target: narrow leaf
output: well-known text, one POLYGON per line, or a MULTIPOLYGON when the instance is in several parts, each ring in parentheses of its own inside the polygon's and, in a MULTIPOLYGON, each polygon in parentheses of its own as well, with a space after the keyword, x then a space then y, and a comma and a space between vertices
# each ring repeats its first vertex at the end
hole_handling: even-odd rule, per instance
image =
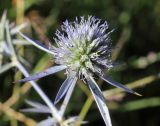
POLYGON ((101 91, 99 87, 98 87, 96 83, 92 77, 88 77, 90 78, 87 78, 87 84, 88 84, 91 91, 93 95, 98 107, 101 114, 106 125, 107 126, 112 126, 110 117, 108 108, 107 107, 105 103, 105 101, 104 96, 103 96, 101 91))
POLYGON ((1 20, 2 24, 3 22, 3 25, 6 20, 7 13, 6 9, 3 13, 1 20))
POLYGON ((75 81, 74 79, 75 83, 74 81, 68 90, 66 94, 63 102, 60 108, 59 113, 63 118, 64 113, 66 110, 67 106, 69 102, 75 86, 76 85, 77 77, 76 77, 75 81))
POLYGON ((54 105, 55 104, 57 104, 63 97, 67 92, 68 90, 71 86, 72 84, 73 86, 76 82, 77 78, 74 76, 76 75, 72 76, 71 76, 66 79, 61 86, 59 90, 55 99, 54 105))
POLYGON ((39 113, 51 113, 51 111, 48 107, 48 109, 40 108, 25 108, 27 109, 23 109, 19 110, 22 112, 26 112, 39 113))
POLYGON ((48 48, 44 45, 41 43, 37 41, 34 41, 30 38, 23 34, 24 33, 19 32, 19 34, 29 42, 38 48, 50 54, 54 55, 55 53, 48 48))
POLYGON ((0 40, 1 42, 4 38, 4 35, 5 31, 4 31, 6 20, 7 11, 5 10, 3 13, 0 23, 0 40))
POLYGON ((127 92, 140 96, 142 96, 140 94, 134 91, 119 83, 113 80, 108 76, 104 75, 100 76, 103 80, 114 86, 122 89, 127 92))
POLYGON ((65 69, 67 67, 62 65, 60 66, 56 66, 49 68, 42 72, 34 74, 34 75, 27 77, 18 81, 19 82, 21 83, 33 80, 36 80, 43 77, 47 76, 51 74, 53 74, 60 71, 65 69))
POLYGON ((2 65, 3 56, 0 51, 0 69, 2 65))
POLYGON ((27 21, 26 23, 24 23, 11 29, 11 35, 13 35, 17 33, 22 29, 26 27, 28 25, 27 21))
POLYGON ((40 103, 27 100, 26 99, 26 103, 31 106, 35 108, 48 108, 48 107, 40 103))
POLYGON ((38 123, 36 126, 54 126, 54 122, 55 123, 53 118, 50 118, 46 119, 38 123))
POLYGON ((10 48, 4 40, 4 44, 3 42, 2 47, 4 51, 4 53, 8 56, 12 55, 11 54, 11 49, 10 48))
POLYGON ((8 40, 6 40, 8 48, 9 48, 9 51, 11 55, 16 57, 16 54, 14 49, 13 44, 11 37, 9 26, 9 21, 6 21, 5 27, 6 29, 6 39, 8 40))
POLYGON ((13 39, 13 44, 16 45, 30 45, 32 44, 27 41, 28 40, 20 39, 13 39))
POLYGON ((70 123, 71 126, 75 126, 79 124, 83 125, 81 124, 87 124, 89 122, 85 121, 82 121, 79 116, 74 116, 72 117, 68 117, 70 118, 66 120, 62 123, 65 125, 69 125, 70 123))
MULTIPOLYGON (((1 66, 0 67, 0 74, 4 73, 5 72, 14 66, 14 64, 12 62, 1 66)), ((1 65, 1 64, 0 63, 0 65, 1 65)))
POLYGON ((31 108, 21 109, 22 112, 29 112, 42 113, 51 113, 51 111, 47 106, 43 105, 40 103, 26 100, 26 103, 34 108, 31 108))

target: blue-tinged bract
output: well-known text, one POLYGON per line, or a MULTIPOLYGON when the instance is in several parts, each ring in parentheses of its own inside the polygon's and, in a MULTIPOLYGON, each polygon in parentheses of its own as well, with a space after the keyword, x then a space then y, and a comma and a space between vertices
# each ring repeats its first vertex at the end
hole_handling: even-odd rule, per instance
POLYGON ((79 21, 77 18, 74 22, 69 22, 66 20, 61 27, 61 31, 57 30, 56 33, 56 38, 54 38, 58 46, 57 48, 54 48, 55 55, 54 57, 57 64, 65 65, 67 66, 67 70, 70 74, 70 72, 75 72, 80 76, 78 77, 84 76, 89 74, 91 75, 95 72, 102 74, 102 69, 106 68, 107 69, 111 68, 112 67, 111 56, 111 45, 109 37, 110 32, 107 32, 108 28, 108 24, 107 21, 103 22, 99 19, 92 16, 89 16, 87 20, 83 17, 81 17, 79 21))

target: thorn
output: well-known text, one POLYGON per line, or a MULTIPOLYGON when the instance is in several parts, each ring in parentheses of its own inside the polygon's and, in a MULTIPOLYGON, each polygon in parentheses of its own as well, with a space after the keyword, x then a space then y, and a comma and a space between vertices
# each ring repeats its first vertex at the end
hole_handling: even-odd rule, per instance
POLYGON ((13 84, 18 83, 22 83, 21 80, 16 80, 18 81, 14 81, 12 82, 13 84))
POLYGON ((60 100, 59 99, 55 99, 54 104, 55 106, 60 100))
POLYGON ((55 106, 58 102, 56 99, 54 102, 54 104, 55 106))
POLYGON ((142 95, 136 92, 133 93, 138 96, 142 96, 142 95))

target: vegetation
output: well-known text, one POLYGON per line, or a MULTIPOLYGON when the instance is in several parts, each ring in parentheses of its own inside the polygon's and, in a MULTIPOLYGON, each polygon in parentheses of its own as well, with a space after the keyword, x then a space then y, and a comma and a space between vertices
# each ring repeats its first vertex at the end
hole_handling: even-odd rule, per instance
MULTIPOLYGON (((31 74, 40 72, 54 65, 54 58, 27 42, 18 32, 19 29, 24 34, 36 40, 40 41, 44 45, 48 46, 49 41, 54 45, 56 45, 54 38, 56 29, 60 29, 61 24, 66 20, 74 21, 76 17, 93 15, 103 20, 107 20, 109 25, 109 30, 115 29, 114 30, 110 37, 112 42, 112 58, 115 62, 114 68, 105 72, 109 74, 114 80, 118 81, 142 95, 141 97, 127 93, 122 90, 109 85, 101 79, 95 78, 106 99, 106 103, 109 109, 113 126, 143 126, 159 126, 160 122, 159 118, 160 108, 159 87, 160 67, 160 46, 159 42, 160 38, 160 1, 156 0, 116 0, 34 0, 6 0, 4 1, 0 1, 0 15, 1 19, 0 26, 0 126, 21 126, 25 125, 29 126, 33 126, 37 123, 49 117, 51 113, 47 114, 27 113, 21 110, 29 107, 30 102, 24 102, 27 100, 39 102, 43 104, 47 103, 40 96, 44 95, 36 93, 37 87, 32 85, 37 85, 41 88, 53 103, 60 86, 66 77, 63 71, 38 80, 37 82, 17 83, 17 81, 31 74)), ((105 125, 103 120, 99 112, 89 89, 82 81, 78 81, 71 98, 68 104, 64 115, 66 122, 70 119, 76 120, 78 122, 73 125, 81 125, 80 122, 88 121, 89 122, 82 125, 90 126, 101 126, 105 125), (77 120, 69 117, 73 117, 76 116, 80 116, 77 120)), ((62 101, 55 106, 58 110, 63 102, 62 103, 62 101)))

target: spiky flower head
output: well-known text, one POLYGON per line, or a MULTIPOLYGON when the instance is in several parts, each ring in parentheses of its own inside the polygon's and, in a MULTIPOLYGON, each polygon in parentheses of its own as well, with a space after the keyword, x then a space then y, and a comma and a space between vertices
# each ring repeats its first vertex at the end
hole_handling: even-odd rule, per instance
POLYGON ((55 54, 55 63, 67 66, 67 70, 70 72, 74 72, 78 73, 79 77, 84 76, 82 75, 92 74, 95 72, 101 73, 102 69, 106 68, 108 69, 112 66, 111 59, 111 44, 109 38, 109 33, 111 32, 107 32, 108 28, 108 24, 106 21, 102 23, 100 19, 90 16, 89 15, 88 19, 84 19, 84 17, 80 17, 80 22, 76 17, 76 21, 72 22, 65 21, 61 27, 61 33, 58 29, 56 32, 56 38, 54 38, 58 46, 58 47, 53 50, 55 54))
POLYGON ((94 74, 98 75, 102 79, 110 84, 122 89, 130 93, 139 95, 139 94, 129 89, 123 85, 113 80, 108 76, 104 74, 104 69, 108 69, 112 67, 111 54, 111 45, 109 37, 110 32, 108 30, 108 26, 107 21, 103 22, 99 19, 92 16, 88 16, 88 18, 81 17, 79 21, 76 17, 76 21, 72 22, 65 21, 61 27, 61 31, 57 30, 55 40, 57 44, 57 47, 52 46, 48 48, 43 45, 37 41, 33 41, 28 37, 20 33, 22 37, 23 37, 31 43, 42 50, 54 56, 56 64, 58 64, 58 66, 51 67, 42 72, 33 75, 18 81, 20 82, 24 82, 38 79, 43 77, 57 72, 66 69, 67 73, 67 78, 62 85, 59 90, 55 99, 55 105, 67 93, 66 97, 70 95, 75 85, 78 78, 83 79, 84 81, 89 87, 93 95, 102 116, 105 122, 106 126, 112 126, 111 122, 107 106, 106 106, 104 97, 100 89, 96 83, 93 77, 94 74))

